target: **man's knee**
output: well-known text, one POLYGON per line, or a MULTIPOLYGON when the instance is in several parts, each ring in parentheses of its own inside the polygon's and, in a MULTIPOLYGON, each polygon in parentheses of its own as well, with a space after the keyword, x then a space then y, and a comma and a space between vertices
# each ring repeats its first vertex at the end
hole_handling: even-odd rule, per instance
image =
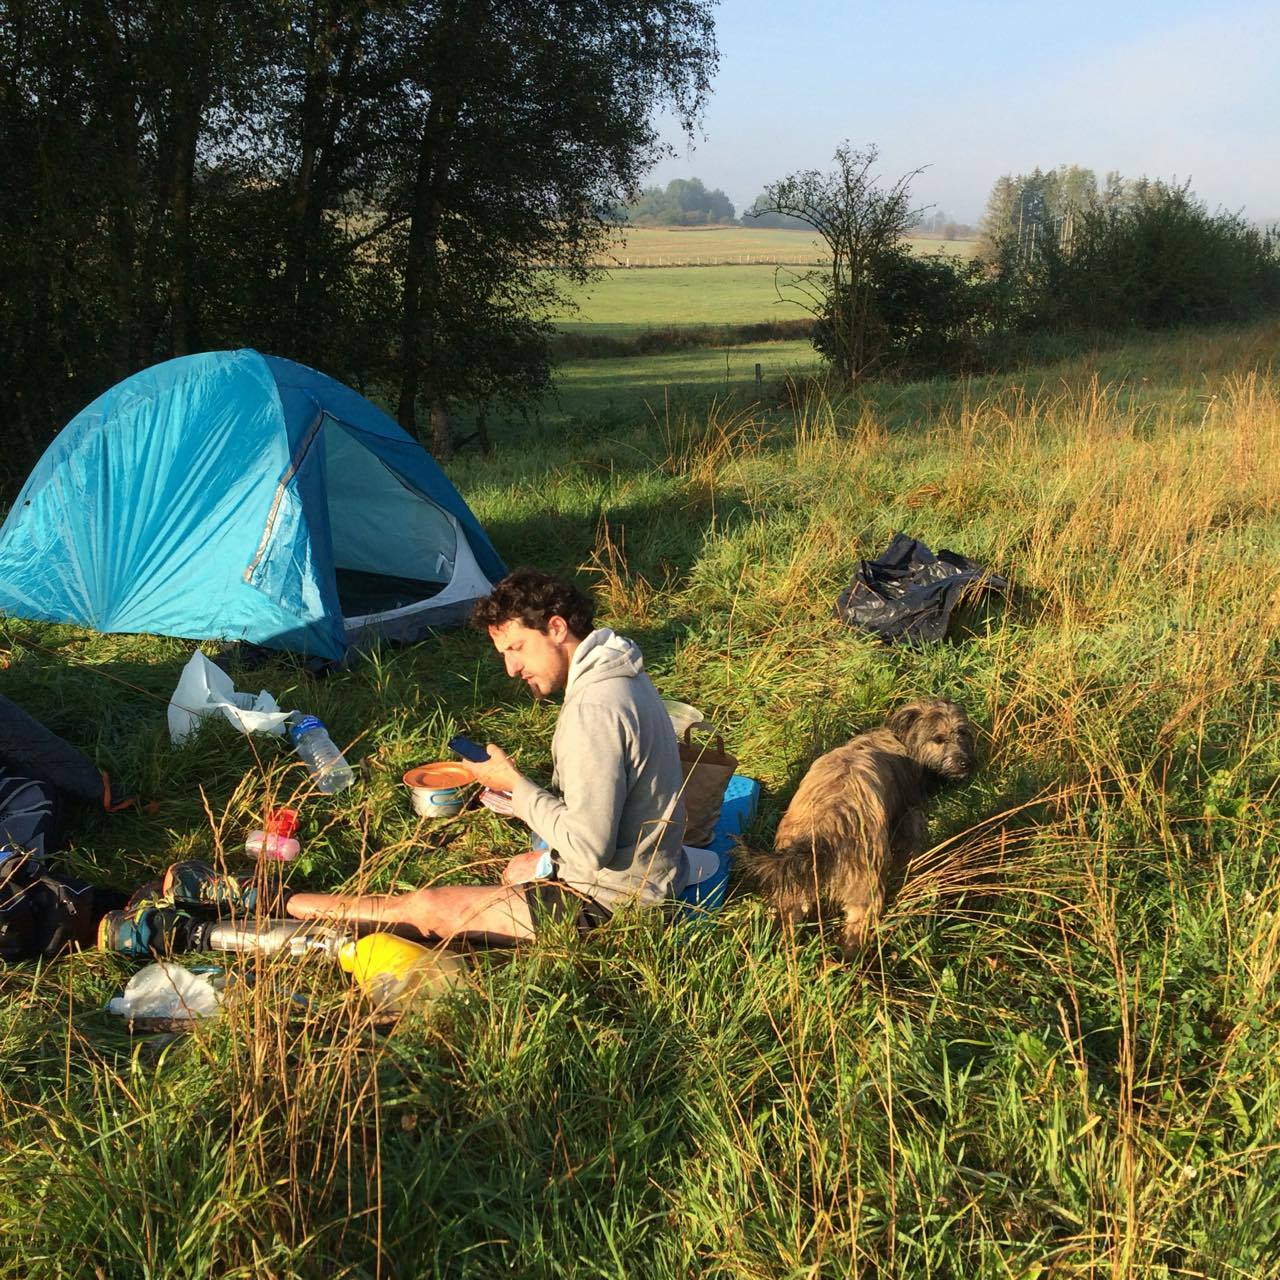
POLYGON ((507 939, 533 936, 532 922, 521 887, 461 886, 436 886, 405 895, 403 920, 423 933, 445 938, 460 934, 475 934, 507 939))
POLYGON ((454 921, 456 910, 451 909, 450 893, 447 887, 435 886, 415 890, 395 900, 399 919, 418 928, 421 933, 445 936, 456 928, 454 921))

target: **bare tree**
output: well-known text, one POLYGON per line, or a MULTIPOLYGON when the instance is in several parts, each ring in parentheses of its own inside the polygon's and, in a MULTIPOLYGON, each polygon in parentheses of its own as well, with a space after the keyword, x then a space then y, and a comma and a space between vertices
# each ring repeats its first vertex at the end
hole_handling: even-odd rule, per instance
POLYGON ((779 272, 775 279, 780 298, 795 303, 831 325, 830 359, 844 385, 852 385, 864 374, 870 359, 867 338, 878 263, 900 250, 900 241, 925 211, 910 206, 910 183, 923 170, 915 169, 886 188, 872 171, 879 153, 873 144, 863 149, 852 148, 847 141, 835 151, 833 171, 803 170, 768 185, 752 213, 772 212, 796 218, 815 228, 828 247, 831 262, 804 272, 779 272))

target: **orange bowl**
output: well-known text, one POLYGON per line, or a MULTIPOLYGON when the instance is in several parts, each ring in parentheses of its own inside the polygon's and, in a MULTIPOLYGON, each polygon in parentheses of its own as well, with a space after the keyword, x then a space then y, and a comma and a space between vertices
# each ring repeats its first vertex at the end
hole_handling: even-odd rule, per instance
POLYGON ((411 788, 436 790, 447 789, 468 785, 474 781, 470 771, 458 763, 450 761, 433 763, 417 766, 406 771, 403 776, 403 783, 411 788))
POLYGON ((416 767, 404 772, 403 781, 410 788, 412 809, 421 816, 432 818, 454 817, 461 811, 465 801, 465 788, 475 782, 470 773, 464 766, 454 762, 437 762, 416 767))

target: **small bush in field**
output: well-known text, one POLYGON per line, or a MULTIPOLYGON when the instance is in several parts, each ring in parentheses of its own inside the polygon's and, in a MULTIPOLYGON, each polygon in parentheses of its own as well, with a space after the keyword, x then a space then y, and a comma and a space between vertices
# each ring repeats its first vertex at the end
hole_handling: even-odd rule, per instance
POLYGON ((812 342, 822 357, 834 362, 841 325, 836 322, 835 308, 865 307, 865 371, 871 374, 960 372, 979 363, 979 340, 990 327, 996 311, 997 287, 979 262, 944 254, 917 256, 898 246, 874 259, 870 288, 856 298, 845 288, 828 297, 827 307, 815 325, 812 342))

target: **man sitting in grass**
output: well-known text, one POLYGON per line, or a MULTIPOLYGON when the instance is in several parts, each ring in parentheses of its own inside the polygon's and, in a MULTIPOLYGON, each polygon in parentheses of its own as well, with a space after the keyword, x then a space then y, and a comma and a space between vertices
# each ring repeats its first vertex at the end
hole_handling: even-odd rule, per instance
MULTIPOLYGON (((545 923, 569 920, 582 932, 604 923, 620 904, 660 905, 684 889, 687 871, 682 852, 684 822, 678 747, 666 708, 645 671, 639 647, 604 627, 593 629, 594 603, 572 584, 532 569, 520 569, 505 577, 475 609, 473 623, 486 629, 512 678, 522 679, 538 699, 565 692, 552 744, 553 790, 543 789, 519 772, 508 753, 489 743, 487 762, 466 765, 480 784, 511 794, 513 810, 550 849, 519 854, 505 866, 501 886, 433 886, 402 895, 294 894, 287 901, 288 914, 303 919, 409 926, 428 938, 446 940, 469 935, 510 943, 532 937, 545 923)), ((181 902, 253 909, 251 878, 220 875, 204 863, 186 862, 171 867, 162 888, 181 902)), ((164 916, 133 920, 119 912, 102 944, 137 955, 160 947, 163 939, 132 927, 162 924, 164 916)))
POLYGON ((572 584, 535 570, 522 568, 505 577, 476 608, 472 621, 486 629, 512 678, 522 679, 538 699, 563 690, 565 697, 552 742, 554 792, 541 788, 519 772, 508 753, 489 743, 487 762, 466 764, 478 782, 511 795, 513 811, 550 847, 547 858, 535 850, 515 856, 503 871, 503 886, 439 886, 399 896, 295 894, 287 905, 291 916, 411 925, 424 935, 445 939, 475 933, 512 941, 533 936, 542 921, 572 920, 583 932, 602 923, 620 903, 660 904, 683 887, 681 771, 676 740, 664 704, 646 673, 638 646, 605 628, 593 628, 594 603, 572 584))

